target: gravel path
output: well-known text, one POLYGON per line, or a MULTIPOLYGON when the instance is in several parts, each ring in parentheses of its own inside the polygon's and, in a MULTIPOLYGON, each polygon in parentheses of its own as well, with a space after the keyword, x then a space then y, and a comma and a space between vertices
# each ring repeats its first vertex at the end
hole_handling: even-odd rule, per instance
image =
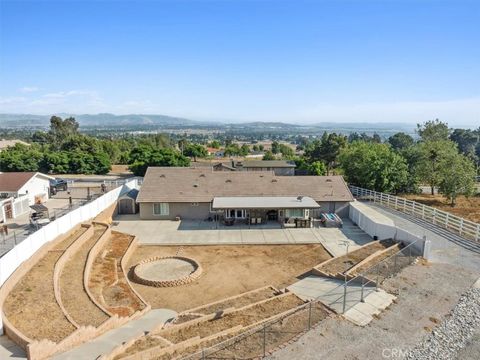
MULTIPOLYGON (((428 360, 432 359, 439 360, 446 360, 455 359, 460 350, 464 349, 472 338, 476 329, 480 328, 480 288, 472 288, 462 295, 459 301, 449 316, 440 324, 434 329, 432 333, 406 355, 405 358, 411 360, 428 360)), ((477 358, 480 356, 477 352, 477 358)))
POLYGON ((403 358, 398 354, 404 354, 410 349, 415 346, 439 324, 444 316, 448 314, 458 301, 461 295, 472 286, 478 276, 477 272, 462 269, 449 264, 436 264, 424 265, 420 263, 403 269, 396 277, 385 281, 384 286, 390 292, 398 294, 397 301, 377 318, 364 328, 356 326, 340 317, 326 319, 315 329, 300 337, 299 340, 272 354, 270 359, 300 359, 304 360, 325 358, 332 359, 380 359, 385 358, 398 359, 403 358))

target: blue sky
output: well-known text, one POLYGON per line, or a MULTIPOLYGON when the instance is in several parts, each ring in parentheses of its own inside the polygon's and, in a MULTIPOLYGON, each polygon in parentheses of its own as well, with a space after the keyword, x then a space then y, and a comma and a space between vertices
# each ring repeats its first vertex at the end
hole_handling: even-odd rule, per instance
POLYGON ((359 122, 419 122, 437 117, 454 125, 480 125, 480 2, 470 1, 232 1, 16 1, 0 0, 0 112, 48 114, 58 112, 85 113, 111 112, 119 114, 134 113, 165 114, 199 119, 245 121, 287 121, 299 123, 312 123, 328 121, 359 122))

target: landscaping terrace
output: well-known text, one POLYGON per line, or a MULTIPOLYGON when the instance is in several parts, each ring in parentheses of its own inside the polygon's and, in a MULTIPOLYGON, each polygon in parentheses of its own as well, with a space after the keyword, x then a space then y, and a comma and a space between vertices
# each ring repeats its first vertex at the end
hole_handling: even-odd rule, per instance
POLYGON ((143 309, 145 305, 135 292, 131 288, 125 276, 121 266, 122 258, 134 239, 134 236, 113 231, 108 240, 101 249, 93 262, 88 285, 93 297, 111 313, 121 316, 130 316, 135 312, 143 309))
POLYGON ((35 340, 48 339, 55 342, 60 341, 75 331, 76 328, 67 318, 56 300, 54 290, 54 268, 57 261, 64 253, 87 229, 86 227, 80 227, 64 238, 59 239, 48 252, 37 262, 15 286, 6 299, 3 308, 4 313, 14 327, 30 339, 35 340))
POLYGON ((94 224, 94 234, 85 241, 83 245, 75 252, 71 254, 69 259, 63 268, 60 278, 60 285, 61 299, 62 303, 70 317, 79 325, 91 325, 97 327, 110 317, 93 302, 87 293, 84 286, 84 270, 89 252, 103 234, 107 231, 107 226, 100 224, 94 224))

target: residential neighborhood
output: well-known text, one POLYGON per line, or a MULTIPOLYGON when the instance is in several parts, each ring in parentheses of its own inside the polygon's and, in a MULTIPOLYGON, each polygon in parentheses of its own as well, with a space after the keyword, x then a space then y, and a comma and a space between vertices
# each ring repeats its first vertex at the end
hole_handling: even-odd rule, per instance
POLYGON ((480 46, 480 2, 471 1, 347 1, 135 0, 109 1, 3 0, 0 9, 0 360, 480 360, 480 46))

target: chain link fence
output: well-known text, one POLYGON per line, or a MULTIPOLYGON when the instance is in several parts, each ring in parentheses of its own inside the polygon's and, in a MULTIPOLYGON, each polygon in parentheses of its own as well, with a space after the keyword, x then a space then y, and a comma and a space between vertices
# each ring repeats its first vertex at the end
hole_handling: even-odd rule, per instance
POLYGON ((220 334, 210 339, 206 338, 196 344, 174 352, 165 357, 159 357, 163 359, 176 358, 183 355, 182 359, 187 360, 242 359, 248 359, 265 357, 275 349, 297 337, 314 327, 334 312, 338 314, 343 314, 356 304, 363 301, 370 293, 375 292, 380 284, 388 278, 394 276, 407 266, 413 263, 416 256, 414 249, 415 243, 411 243, 392 254, 385 255, 381 261, 372 266, 361 269, 353 276, 345 276, 344 281, 338 280, 338 285, 315 299, 265 322, 236 330, 228 333, 220 334))

